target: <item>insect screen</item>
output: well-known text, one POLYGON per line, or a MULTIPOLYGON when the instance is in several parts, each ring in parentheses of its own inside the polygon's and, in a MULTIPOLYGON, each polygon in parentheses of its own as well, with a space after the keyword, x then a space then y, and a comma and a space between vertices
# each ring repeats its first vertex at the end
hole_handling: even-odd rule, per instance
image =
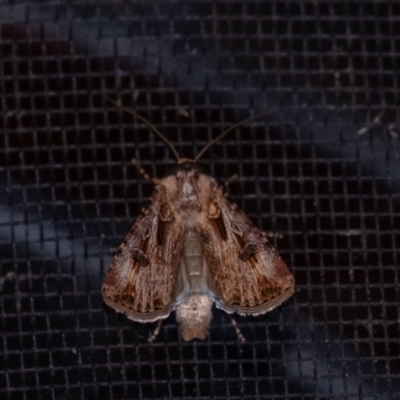
POLYGON ((397 1, 201 1, 150 0, 142 1, 0 1, 0 182, 0 399, 347 399, 395 400, 400 396, 400 322, 399 309, 400 183, 399 127, 400 5, 397 1), (208 339, 185 342, 180 338, 174 312, 165 320, 155 341, 147 342, 156 325, 135 323, 104 305, 100 287, 116 249, 150 195, 154 186, 139 175, 131 160, 136 159, 151 177, 162 177, 177 163, 169 148, 140 121, 106 100, 107 96, 147 118, 174 144, 181 157, 192 157, 229 125, 268 109, 267 114, 236 129, 209 150, 198 163, 221 184, 235 173, 239 178, 228 186, 229 196, 261 230, 272 233, 272 241, 296 279, 296 292, 285 304, 259 317, 234 317, 246 341, 240 342, 228 314, 214 308, 208 339))

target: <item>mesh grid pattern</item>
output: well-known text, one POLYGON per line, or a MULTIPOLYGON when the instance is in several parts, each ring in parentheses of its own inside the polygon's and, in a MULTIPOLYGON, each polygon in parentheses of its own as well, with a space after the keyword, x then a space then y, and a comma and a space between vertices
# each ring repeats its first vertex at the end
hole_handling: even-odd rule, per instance
POLYGON ((398 250, 400 246, 400 158, 399 131, 400 4, 396 1, 185 1, 132 2, 0 1, 0 164, 0 366, 0 399, 264 399, 396 399, 400 397, 400 338, 398 250), (247 342, 240 343, 227 315, 215 308, 209 339, 185 343, 179 338, 174 313, 164 323, 154 344, 146 341, 154 326, 134 323, 104 306, 99 289, 112 258, 111 249, 119 244, 153 189, 138 175, 130 160, 136 158, 150 175, 161 178, 175 163, 167 147, 133 118, 104 100, 107 94, 151 120, 175 144, 181 156, 192 157, 224 127, 268 107, 270 115, 243 126, 209 150, 199 164, 221 182, 236 173, 240 178, 230 186, 230 196, 261 229, 283 235, 272 240, 296 278, 296 293, 288 302, 262 317, 235 318, 247 342))

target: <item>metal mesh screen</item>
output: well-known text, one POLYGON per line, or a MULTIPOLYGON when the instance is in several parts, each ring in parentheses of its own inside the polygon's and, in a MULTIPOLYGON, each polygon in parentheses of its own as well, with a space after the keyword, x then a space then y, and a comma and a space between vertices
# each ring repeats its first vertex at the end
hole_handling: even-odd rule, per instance
POLYGON ((0 314, 1 350, 0 399, 265 399, 398 399, 400 395, 399 307, 400 185, 399 127, 400 5, 397 1, 142 1, 0 1, 0 88, 1 92, 0 143, 0 314), (181 342, 173 313, 164 323, 154 344, 146 342, 154 326, 134 323, 103 305, 100 288, 113 253, 152 191, 152 185, 141 178, 130 161, 135 157, 152 176, 161 177, 175 164, 170 151, 145 126, 103 99, 106 94, 147 117, 174 143, 182 156, 191 157, 225 127, 268 107, 270 115, 242 126, 213 147, 200 162, 202 167, 221 182, 236 172, 240 178, 230 186, 230 196, 261 229, 283 235, 272 240, 296 278, 296 293, 287 303, 262 317, 236 317, 246 342, 239 342, 228 315, 214 308, 211 332, 206 341, 181 342))

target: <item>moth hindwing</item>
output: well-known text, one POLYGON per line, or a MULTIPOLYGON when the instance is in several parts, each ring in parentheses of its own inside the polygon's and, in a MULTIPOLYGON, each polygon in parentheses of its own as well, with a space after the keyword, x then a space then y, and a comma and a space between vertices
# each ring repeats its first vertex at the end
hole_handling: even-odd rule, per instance
POLYGON ((102 290, 105 303, 133 320, 144 323, 164 319, 175 309, 182 338, 186 341, 194 339, 206 339, 212 315, 211 310, 212 304, 229 313, 237 312, 242 315, 258 315, 268 312, 291 296, 294 291, 294 279, 284 262, 261 231, 233 204, 228 201, 221 188, 212 177, 200 171, 195 164, 199 157, 194 160, 179 160, 179 165, 172 173, 157 182, 148 207, 139 216, 116 253, 110 268, 106 275, 102 290))

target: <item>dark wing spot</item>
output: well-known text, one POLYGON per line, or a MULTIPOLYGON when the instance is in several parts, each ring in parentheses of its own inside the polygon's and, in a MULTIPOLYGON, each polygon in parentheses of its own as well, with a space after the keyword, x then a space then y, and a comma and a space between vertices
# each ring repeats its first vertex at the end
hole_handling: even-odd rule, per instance
POLYGON ((138 262, 143 267, 147 266, 149 263, 149 259, 145 253, 139 248, 134 248, 130 250, 130 254, 132 258, 138 262))
POLYGON ((160 247, 162 245, 163 241, 164 234, 165 228, 165 223, 159 217, 158 221, 157 232, 157 243, 160 247))
POLYGON ((239 258, 243 261, 248 261, 251 256, 252 256, 259 251, 258 245, 256 243, 248 242, 243 246, 239 252, 239 258))
POLYGON ((222 215, 216 220, 217 224, 221 237, 225 242, 227 238, 227 233, 224 221, 222 215))

